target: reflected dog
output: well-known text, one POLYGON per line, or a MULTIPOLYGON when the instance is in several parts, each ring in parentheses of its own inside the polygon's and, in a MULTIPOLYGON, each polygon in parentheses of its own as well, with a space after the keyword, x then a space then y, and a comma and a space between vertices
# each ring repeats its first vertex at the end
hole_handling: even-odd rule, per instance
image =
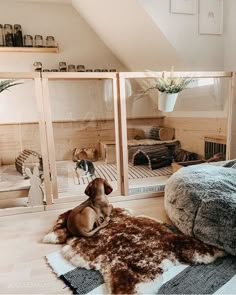
POLYGON ((84 171, 84 175, 81 176, 86 176, 86 177, 95 175, 95 168, 92 162, 93 161, 83 159, 81 160, 79 160, 76 162, 75 171, 77 175, 78 178, 79 176, 77 170, 78 169, 82 169, 84 171))

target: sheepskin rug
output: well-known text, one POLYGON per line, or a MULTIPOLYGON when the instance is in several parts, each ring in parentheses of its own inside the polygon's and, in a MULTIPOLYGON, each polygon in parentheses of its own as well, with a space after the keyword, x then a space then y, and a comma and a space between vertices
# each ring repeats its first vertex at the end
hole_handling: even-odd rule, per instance
POLYGON ((126 210, 120 208, 116 208, 112 211, 110 223, 104 228, 97 232, 94 236, 87 238, 70 236, 66 228, 66 221, 70 210, 60 215, 56 223, 53 228, 44 238, 44 243, 67 243, 62 249, 62 255, 75 266, 90 269, 96 269, 102 273, 108 291, 112 294, 123 294, 146 293, 152 294, 156 293, 160 286, 163 272, 171 267, 180 263, 195 264, 203 263, 205 264, 213 262, 216 258, 224 255, 223 252, 212 246, 207 245, 196 239, 180 234, 174 233, 163 224, 153 219, 147 217, 141 216, 136 217, 129 214, 126 210))

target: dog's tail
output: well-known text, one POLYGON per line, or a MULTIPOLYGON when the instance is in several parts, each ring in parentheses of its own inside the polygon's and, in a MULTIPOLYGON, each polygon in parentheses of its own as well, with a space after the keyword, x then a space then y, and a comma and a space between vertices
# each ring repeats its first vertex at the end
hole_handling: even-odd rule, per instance
POLYGON ((67 228, 67 220, 69 215, 72 210, 69 210, 59 216, 55 224, 50 232, 45 235, 42 242, 45 243, 57 244, 61 244, 65 243, 70 234, 67 228))

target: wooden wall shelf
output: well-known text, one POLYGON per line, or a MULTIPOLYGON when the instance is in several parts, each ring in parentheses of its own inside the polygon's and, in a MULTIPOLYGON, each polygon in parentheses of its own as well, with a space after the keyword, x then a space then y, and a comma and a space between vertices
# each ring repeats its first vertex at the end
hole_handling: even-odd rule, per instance
POLYGON ((18 52, 35 53, 58 53, 59 51, 58 47, 53 48, 49 48, 31 47, 9 47, 3 46, 5 47, 0 47, 0 52, 4 52, 8 53, 11 52, 18 52))

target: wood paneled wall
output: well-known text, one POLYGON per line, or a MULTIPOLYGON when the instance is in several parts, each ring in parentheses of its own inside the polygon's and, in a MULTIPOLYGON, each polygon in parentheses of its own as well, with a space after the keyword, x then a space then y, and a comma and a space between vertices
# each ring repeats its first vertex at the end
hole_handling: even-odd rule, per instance
MULTIPOLYGON (((100 146, 101 141, 115 141, 115 135, 114 120, 98 120, 96 121, 75 121, 53 122, 53 129, 55 144, 56 160, 72 160, 72 152, 74 148, 86 148, 91 147, 97 149, 99 156, 101 155, 100 146)), ((17 123, 18 124, 8 124, 0 125, 0 158, 2 162, 2 165, 14 164, 16 158, 23 149, 31 149, 41 153, 39 133, 39 128, 37 123, 25 123, 21 124, 17 123)), ((163 125, 163 118, 147 118, 142 119, 128 119, 128 139, 134 138, 137 135, 143 137, 145 133, 145 128, 142 126, 163 125)))
MULTIPOLYGON (((157 125, 175 128, 175 138, 180 140, 182 148, 197 153, 202 156, 204 155, 204 137, 207 136, 227 135, 227 118, 183 118, 165 117, 167 118, 128 119, 128 140, 138 135, 142 137, 145 135, 147 126, 157 125)), ((100 121, 53 122, 53 129, 55 141, 56 157, 57 160, 68 160, 72 159, 72 152, 75 147, 80 148, 85 148, 92 147, 97 149, 99 156, 101 155, 100 146, 100 141, 106 141, 115 140, 114 122, 111 120, 98 120, 100 121)), ((0 158, 3 165, 14 164, 16 158, 23 149, 31 149, 41 153, 39 133, 39 128, 37 123, 26 123, 24 124, 12 124, 0 125, 0 158)))
MULTIPOLYGON (((175 138, 180 140, 182 148, 197 153, 202 156, 204 155, 204 137, 207 136, 227 135, 227 118, 183 118, 165 117, 167 118, 145 119, 128 119, 128 139, 134 138, 137 135, 141 137, 145 136, 147 126, 157 125, 175 128, 175 138)), ((99 156, 101 155, 100 146, 100 141, 106 141, 115 140, 114 122, 111 120, 98 120, 100 121, 53 122, 53 129, 55 141, 56 157, 57 160, 68 160, 72 159, 72 152, 75 147, 80 148, 86 148, 91 147, 97 149, 99 156)), ((3 165, 13 164, 16 158, 23 149, 31 149, 41 153, 40 147, 39 128, 37 123, 27 123, 25 124, 12 124, 0 125, 0 158, 3 165)))
POLYGON ((41 153, 39 131, 39 127, 37 123, 32 123, 22 124, 16 123, 18 124, 8 124, 0 125, 0 157, 2 165, 8 165, 14 163, 16 158, 22 150, 27 149, 31 149, 40 153, 41 153))
POLYGON ((164 120, 164 126, 171 127, 175 128, 175 138, 180 140, 182 148, 196 153, 203 157, 204 155, 204 137, 207 136, 212 137, 217 136, 227 136, 227 118, 192 118, 188 117, 184 118, 170 117, 165 117, 164 120))

